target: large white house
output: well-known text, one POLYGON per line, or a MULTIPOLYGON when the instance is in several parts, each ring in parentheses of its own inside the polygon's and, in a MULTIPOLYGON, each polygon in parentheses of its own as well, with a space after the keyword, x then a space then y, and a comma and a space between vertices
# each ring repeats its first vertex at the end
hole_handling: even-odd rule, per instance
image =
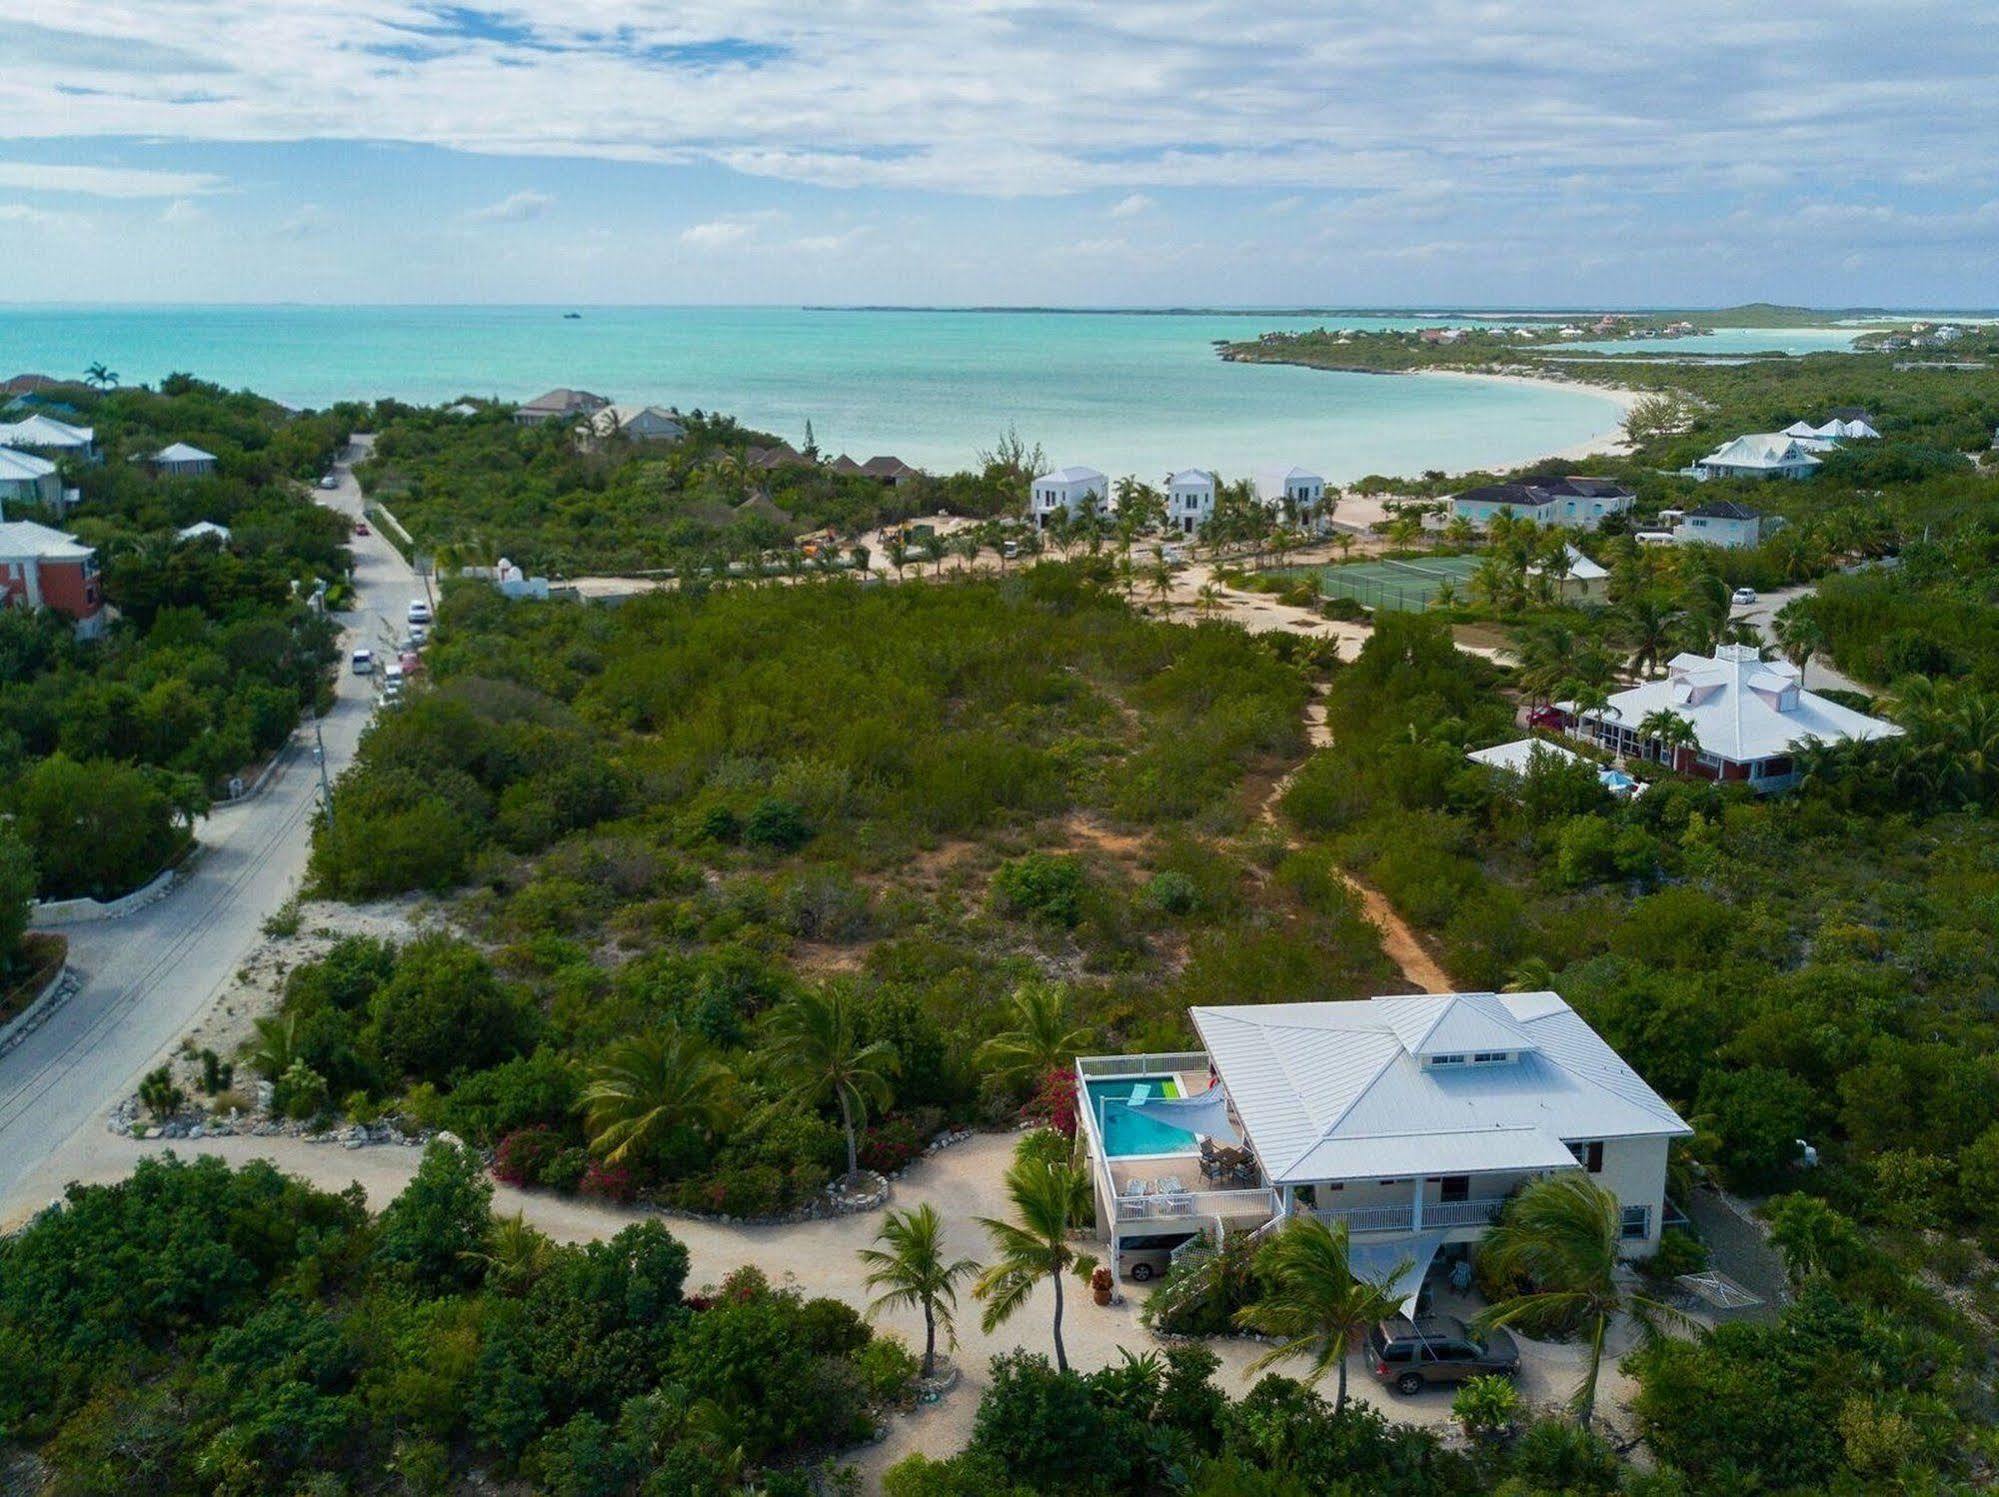
POLYGON ((1166 485, 1167 527, 1184 535, 1195 535, 1214 515, 1218 480, 1210 470, 1188 469, 1169 474, 1166 485))
POLYGON ((1346 1225, 1362 1264, 1412 1266, 1398 1286, 1412 1299, 1434 1255, 1465 1253, 1495 1220, 1510 1192, 1559 1171, 1584 1170, 1618 1198, 1629 1255, 1656 1249, 1663 1223, 1668 1148, 1693 1130, 1556 993, 1398 995, 1357 1001, 1202 1007, 1189 1011, 1205 1050, 1170 1055, 1081 1058, 1077 1063, 1079 1114, 1097 1193, 1097 1222, 1116 1252, 1126 1241, 1237 1227, 1268 1228, 1307 1211, 1346 1225))
POLYGON ((1822 461, 1803 440, 1784 432, 1745 434, 1718 448, 1694 464, 1693 475, 1703 480, 1718 478, 1773 478, 1806 479, 1817 473, 1822 461))
POLYGON ((1289 509, 1302 519, 1310 520, 1320 518, 1324 503, 1326 484, 1323 476, 1298 466, 1273 466, 1259 470, 1252 479, 1259 501, 1273 509, 1289 509))
POLYGON ((1067 466, 1034 478, 1030 489, 1029 520, 1039 529, 1046 529, 1057 512, 1064 511, 1074 518, 1101 510, 1108 502, 1108 480, 1104 472, 1085 466, 1067 466))
POLYGON ((1765 792, 1790 788, 1798 778, 1795 754, 1809 742, 1828 744, 1899 736, 1903 729, 1802 689, 1802 671, 1785 660, 1764 661, 1755 645, 1721 645, 1711 658, 1687 652, 1672 658, 1666 677, 1611 696, 1604 708, 1576 714, 1572 702, 1556 704, 1571 717, 1571 733, 1630 758, 1647 759, 1698 777, 1748 785, 1765 792), (1671 747, 1644 726, 1659 712, 1671 713, 1690 725, 1694 743, 1671 747))

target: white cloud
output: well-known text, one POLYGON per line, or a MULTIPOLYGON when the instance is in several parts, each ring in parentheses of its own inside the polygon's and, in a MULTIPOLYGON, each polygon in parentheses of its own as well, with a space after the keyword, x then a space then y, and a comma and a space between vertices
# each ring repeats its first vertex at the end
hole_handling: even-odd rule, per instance
POLYGON ((859 225, 843 232, 800 236, 790 241, 787 248, 803 254, 820 255, 835 254, 850 248, 866 238, 873 231, 869 225, 859 225))
POLYGON ((123 199, 174 198, 224 191, 227 185, 224 179, 210 174, 7 161, 0 161, 0 188, 123 199))
POLYGON ((550 195, 530 189, 524 189, 496 202, 475 210, 468 215, 474 220, 498 222, 519 222, 541 217, 556 200, 550 195))
POLYGON ((1282 215, 1292 213, 1304 204, 1305 199, 1302 195, 1290 194, 1272 201, 1268 206, 1268 212, 1275 215, 1282 215))
POLYGON ((1110 207, 1109 216, 1118 219, 1134 217, 1144 213, 1157 206, 1156 199, 1146 194, 1135 192, 1126 196, 1110 207))
POLYGON ((160 213, 161 224, 178 226, 202 222, 207 218, 207 214, 198 203, 188 198, 176 198, 160 213))
POLYGON ((0 223, 9 223, 43 227, 52 227, 65 223, 67 216, 50 212, 20 203, 0 203, 0 223))
POLYGON ((754 233, 754 226, 739 219, 719 219, 690 226, 680 233, 680 242, 696 249, 710 250, 723 248, 742 243, 754 233))

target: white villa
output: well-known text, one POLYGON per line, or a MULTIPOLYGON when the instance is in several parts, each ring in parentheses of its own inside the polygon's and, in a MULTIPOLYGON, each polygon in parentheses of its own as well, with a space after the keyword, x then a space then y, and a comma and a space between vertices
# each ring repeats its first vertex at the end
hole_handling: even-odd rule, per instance
POLYGON ((1302 519, 1317 519, 1324 501, 1326 484, 1322 476, 1309 470, 1294 466, 1275 466, 1258 470, 1253 480, 1259 501, 1272 508, 1290 507, 1302 519))
POLYGON ((1595 531, 1606 517, 1628 512, 1635 501, 1635 492, 1614 480, 1582 474, 1528 483, 1502 483, 1478 486, 1451 497, 1451 515, 1484 529, 1502 512, 1543 525, 1595 531))
POLYGON ((1295 1213, 1346 1223, 1356 1259, 1374 1273, 1410 1263, 1398 1286, 1412 1300, 1436 1254, 1466 1254, 1518 1188, 1557 1171, 1584 1170, 1617 1196, 1628 1254, 1643 1257, 1656 1248, 1664 1221, 1667 1150, 1689 1127, 1556 993, 1399 995, 1356 1001, 1208 1007, 1189 1011, 1205 1050, 1179 1054, 1078 1059, 1079 1128, 1097 1192, 1097 1221, 1115 1253, 1128 1240, 1239 1228, 1274 1229, 1295 1213))
POLYGON ((95 461, 97 454, 94 439, 94 428, 73 425, 42 414, 32 414, 17 422, 0 424, 0 446, 31 451, 48 458, 70 458, 85 462, 95 461))
POLYGON ((1822 463, 1804 440, 1785 432, 1750 434, 1736 438, 1698 461, 1692 471, 1694 476, 1703 480, 1718 478, 1772 478, 1805 479, 1817 472, 1822 463))
POLYGON ((215 455, 185 442, 176 442, 152 454, 150 460, 156 472, 163 476, 188 477, 208 476, 216 473, 218 461, 215 455))
POLYGON ((1673 658, 1666 677, 1611 696, 1605 708, 1576 715, 1573 703, 1556 703, 1571 718, 1570 732, 1622 755, 1663 763, 1678 771, 1768 792, 1791 788, 1799 777, 1794 755, 1809 742, 1828 744, 1900 736, 1902 729, 1802 689, 1800 668, 1785 661, 1764 661, 1755 645, 1722 645, 1711 658, 1686 652, 1673 658), (1673 713, 1690 724, 1696 744, 1667 751, 1664 742, 1641 733, 1645 720, 1660 711, 1673 713))
POLYGON ((4 518, 9 505, 42 504, 60 509, 63 497, 61 483, 55 464, 39 456, 7 447, 0 447, 0 518, 4 518))
POLYGON ((1759 543, 1766 528, 1779 522, 1750 507, 1730 500, 1716 500, 1675 515, 1671 538, 1678 544, 1698 543, 1733 549, 1753 546, 1759 543))
POLYGON ((1216 501, 1217 479, 1210 470, 1188 469, 1169 474, 1166 484, 1168 528, 1188 536, 1196 534, 1213 516, 1216 501))
POLYGON ((1108 504, 1108 479, 1103 472, 1086 466, 1070 466, 1054 470, 1033 479, 1030 492, 1029 519, 1037 529, 1046 529, 1056 512, 1065 511, 1072 517, 1099 511, 1108 504))

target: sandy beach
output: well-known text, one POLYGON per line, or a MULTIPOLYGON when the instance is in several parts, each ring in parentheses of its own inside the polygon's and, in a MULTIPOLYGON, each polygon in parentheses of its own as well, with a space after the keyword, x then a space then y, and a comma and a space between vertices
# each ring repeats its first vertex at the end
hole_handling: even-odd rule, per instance
POLYGON ((1617 410, 1615 420, 1603 430, 1585 440, 1533 460, 1579 461, 1598 455, 1626 455, 1630 450, 1623 433, 1623 421, 1644 394, 1640 391, 1567 378, 1552 374, 1537 374, 1434 369, 1413 371, 1418 377, 1494 382, 1532 388, 1559 388, 1598 396, 1617 410))

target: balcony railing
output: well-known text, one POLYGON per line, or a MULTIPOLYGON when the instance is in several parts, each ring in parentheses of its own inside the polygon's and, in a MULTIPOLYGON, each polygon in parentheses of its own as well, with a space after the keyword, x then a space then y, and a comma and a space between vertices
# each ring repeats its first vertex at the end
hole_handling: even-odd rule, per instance
POLYGON ((1276 1209, 1275 1193, 1266 1188, 1227 1190, 1196 1190, 1175 1193, 1117 1197, 1115 1209, 1119 1224, 1135 1221, 1160 1222, 1183 1220, 1192 1225, 1205 1218, 1256 1218, 1260 1221, 1269 1218, 1276 1209))
MULTIPOLYGON (((1351 1233, 1388 1232, 1409 1232, 1418 1229, 1412 1204, 1400 1204, 1347 1208, 1322 1209, 1314 1213, 1329 1224, 1345 1221, 1351 1233)), ((1424 1230, 1484 1226, 1496 1220, 1505 1200, 1497 1197, 1450 1202, 1425 1201, 1421 1225, 1424 1230)))
POLYGON ((1206 1076, 1211 1060, 1205 1051, 1151 1054, 1079 1057, 1076 1063, 1078 1074, 1086 1079, 1094 1079, 1194 1072, 1206 1076))

